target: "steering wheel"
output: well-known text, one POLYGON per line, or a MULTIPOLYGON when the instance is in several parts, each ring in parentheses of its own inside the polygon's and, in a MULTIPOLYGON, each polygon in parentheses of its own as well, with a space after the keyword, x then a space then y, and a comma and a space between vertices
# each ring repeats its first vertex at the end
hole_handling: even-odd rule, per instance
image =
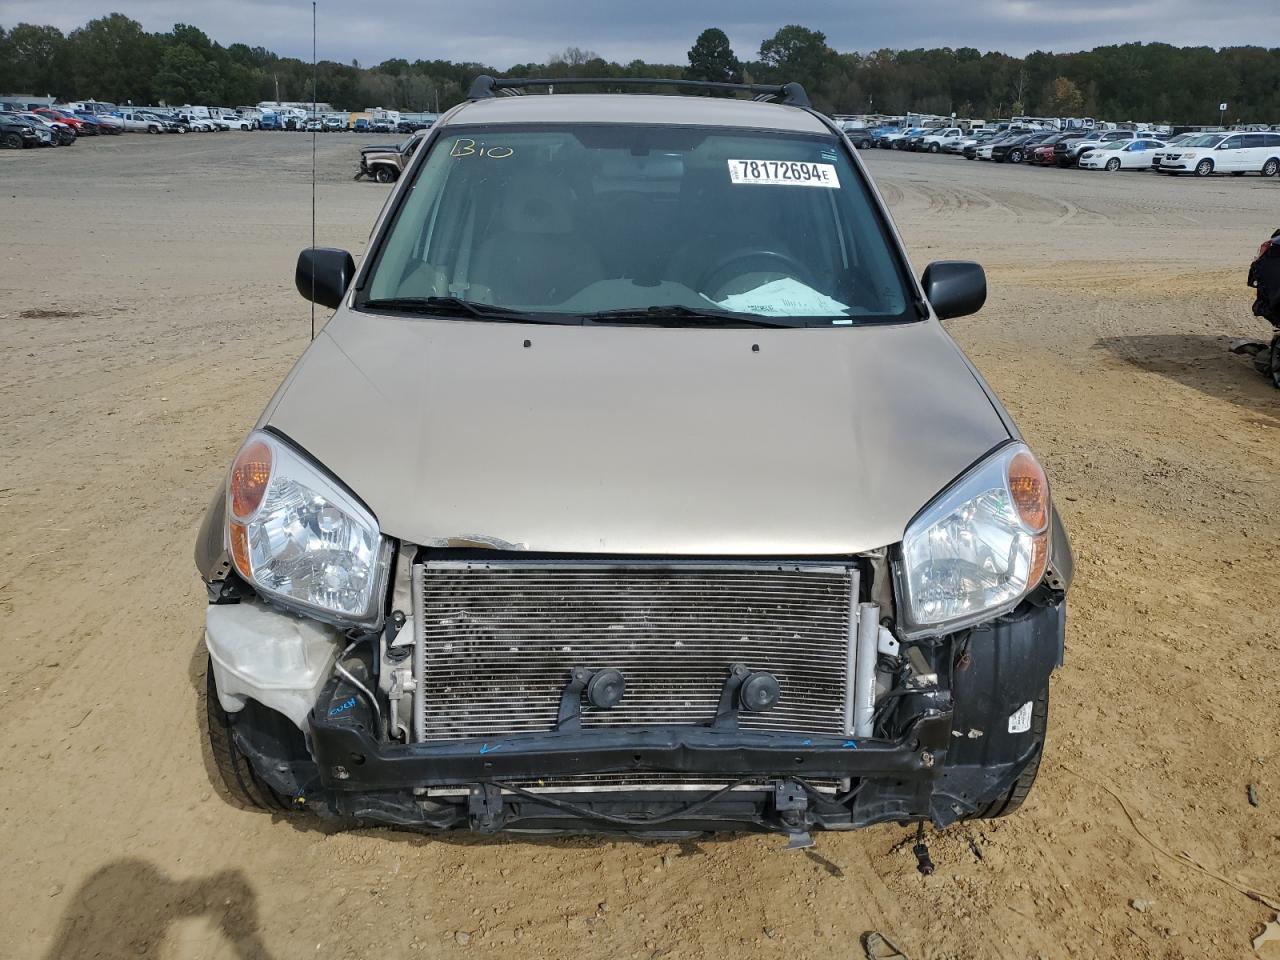
POLYGON ((779 272, 811 285, 812 273, 807 266, 792 256, 775 250, 739 249, 729 254, 703 273, 698 282, 697 289, 710 297, 719 292, 722 286, 730 280, 747 272, 758 272, 744 269, 746 265, 753 263, 772 263, 775 269, 759 272, 779 272))

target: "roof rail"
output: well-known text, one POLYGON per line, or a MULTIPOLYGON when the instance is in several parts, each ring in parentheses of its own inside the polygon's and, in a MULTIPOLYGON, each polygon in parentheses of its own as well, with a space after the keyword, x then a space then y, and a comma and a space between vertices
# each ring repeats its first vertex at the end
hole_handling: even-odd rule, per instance
POLYGON ((627 77, 617 78, 495 78, 488 75, 479 75, 473 82, 468 95, 470 101, 492 98, 500 92, 516 93, 530 86, 573 86, 592 85, 621 86, 668 86, 750 93, 757 99, 769 99, 783 104, 807 108, 811 106, 806 92, 800 83, 794 82, 779 85, 736 83, 680 79, 627 77))

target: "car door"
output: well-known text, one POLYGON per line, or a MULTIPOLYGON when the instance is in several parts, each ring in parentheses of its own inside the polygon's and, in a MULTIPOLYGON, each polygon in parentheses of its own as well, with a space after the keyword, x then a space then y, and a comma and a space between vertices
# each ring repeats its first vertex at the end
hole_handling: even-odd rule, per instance
POLYGON ((1237 172, 1243 169, 1244 157, 1243 136, 1238 134, 1228 137, 1217 146, 1214 153, 1214 162, 1215 170, 1223 172, 1237 172))
POLYGON ((1261 133, 1253 133, 1242 136, 1242 147, 1240 151, 1240 162, 1239 171, 1252 172, 1261 172, 1264 164, 1269 155, 1267 150, 1266 135, 1261 133))

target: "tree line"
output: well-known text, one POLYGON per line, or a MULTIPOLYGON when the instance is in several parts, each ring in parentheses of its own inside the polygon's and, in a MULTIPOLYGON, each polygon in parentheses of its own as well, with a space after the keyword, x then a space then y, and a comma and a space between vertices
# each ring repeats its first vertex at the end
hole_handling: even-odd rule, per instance
MULTIPOLYGON (((966 47, 843 53, 831 48, 823 32, 788 24, 762 43, 753 59, 739 60, 722 29, 708 28, 694 41, 686 64, 615 63, 573 46, 541 63, 516 64, 504 71, 479 63, 394 59, 368 66, 321 61, 316 69, 315 99, 352 110, 375 106, 414 111, 443 110, 461 101, 475 75, 566 77, 652 77, 764 82, 801 81, 818 109, 831 113, 877 113, 900 115, 909 111, 977 118, 1019 115, 1096 117, 1100 119, 1213 123, 1219 119, 1218 103, 1228 102, 1227 121, 1280 123, 1280 47, 1180 47, 1156 43, 1127 43, 1073 53, 1034 52, 1023 58, 966 47)), ((311 63, 243 43, 220 45, 194 26, 179 23, 166 33, 148 33, 139 23, 117 12, 64 34, 57 27, 24 23, 0 28, 0 92, 139 103, 243 105, 267 100, 310 101, 313 96, 311 63)))

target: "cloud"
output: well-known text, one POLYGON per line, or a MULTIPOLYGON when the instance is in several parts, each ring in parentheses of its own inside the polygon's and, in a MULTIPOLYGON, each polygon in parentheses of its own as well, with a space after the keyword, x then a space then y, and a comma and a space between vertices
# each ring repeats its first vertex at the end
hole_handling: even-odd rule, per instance
MULTIPOLYGON (((1134 41, 1158 41, 1184 45, 1230 46, 1257 42, 1262 24, 1276 23, 1275 0, 1235 0, 1206 14, 1202 0, 1070 0, 972 0, 964 5, 951 0, 818 0, 785 10, 766 0, 696 3, 685 0, 648 0, 644 4, 584 3, 579 0, 543 0, 534 4, 512 0, 489 0, 484 4, 422 4, 413 0, 386 0, 373 6, 321 1, 318 9, 320 58, 346 62, 355 59, 366 65, 394 57, 481 62, 502 69, 518 62, 540 62, 570 45, 625 63, 633 59, 680 63, 699 32, 710 25, 724 28, 741 59, 754 59, 760 43, 785 23, 795 22, 825 32, 831 45, 842 51, 965 45, 1020 55, 1035 50, 1067 51, 1134 41)), ((100 0, 0 0, 0 24, 51 23, 68 31, 113 8, 141 22, 148 31, 165 31, 176 22, 193 23, 223 45, 240 42, 307 59, 311 52, 311 7, 306 1, 291 3, 206 0, 197 6, 173 0, 115 0, 104 9, 100 0)))

